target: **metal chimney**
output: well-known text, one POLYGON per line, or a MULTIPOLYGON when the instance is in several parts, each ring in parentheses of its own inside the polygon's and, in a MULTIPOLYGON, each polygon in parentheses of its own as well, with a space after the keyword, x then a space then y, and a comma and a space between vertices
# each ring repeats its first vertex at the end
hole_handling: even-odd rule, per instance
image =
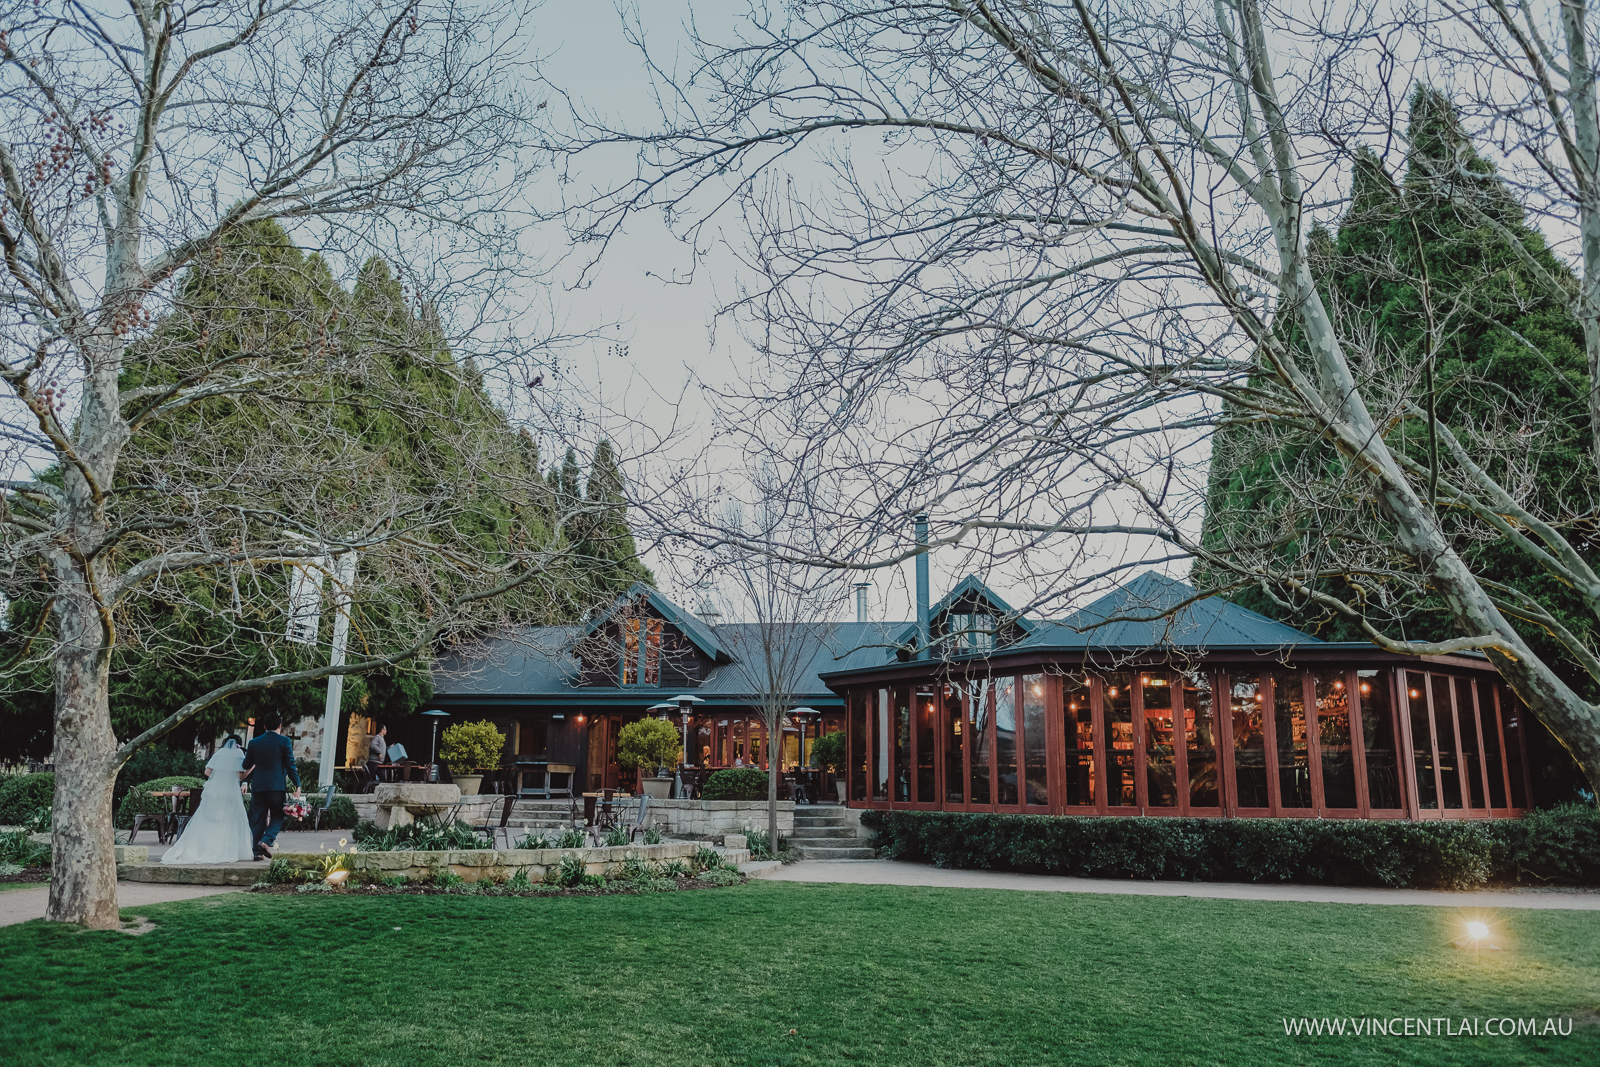
POLYGON ((929 594, 929 540, 928 515, 926 511, 920 511, 914 516, 915 526, 915 540, 920 549, 916 557, 916 594, 918 641, 916 658, 920 660, 928 659, 930 655, 929 647, 931 638, 929 594))
POLYGON ((871 582, 859 582, 852 585, 855 591, 856 623, 866 623, 868 619, 868 605, 867 592, 871 585, 871 582))

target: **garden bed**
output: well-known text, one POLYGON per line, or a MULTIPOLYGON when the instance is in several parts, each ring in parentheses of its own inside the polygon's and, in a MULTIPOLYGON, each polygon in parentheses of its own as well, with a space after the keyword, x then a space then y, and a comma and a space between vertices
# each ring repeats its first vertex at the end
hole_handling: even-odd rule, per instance
MULTIPOLYGON (((444 872, 467 881, 503 882, 520 874, 534 882, 542 882, 552 869, 559 869, 563 863, 582 863, 586 875, 608 877, 630 863, 692 862, 707 849, 695 842, 675 842, 652 845, 611 846, 607 847, 492 850, 407 851, 403 850, 340 853, 345 868, 354 874, 368 872, 375 875, 419 881, 434 879, 444 872)), ((279 853, 276 858, 295 870, 322 870, 328 861, 330 853, 279 853)), ((750 860, 748 849, 726 849, 719 853, 723 863, 735 867, 750 860)))
POLYGON ((50 867, 27 867, 17 872, 8 874, 0 873, 0 884, 43 884, 48 882, 50 878, 50 867))

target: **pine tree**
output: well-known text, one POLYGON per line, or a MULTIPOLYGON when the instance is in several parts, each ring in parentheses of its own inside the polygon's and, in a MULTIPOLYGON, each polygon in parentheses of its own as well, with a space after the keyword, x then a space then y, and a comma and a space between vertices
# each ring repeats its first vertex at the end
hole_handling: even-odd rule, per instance
MULTIPOLYGON (((1499 457, 1490 473, 1504 484, 1527 483, 1535 508, 1561 518, 1564 500, 1588 498, 1573 487, 1594 477, 1585 451, 1587 374, 1580 326, 1531 281, 1528 267, 1494 229, 1466 221, 1453 202, 1465 197, 1518 237, 1545 272, 1568 279, 1571 272, 1551 253, 1489 161, 1475 151, 1447 97, 1423 87, 1410 102, 1408 172, 1397 187, 1368 152, 1358 153, 1352 173, 1351 203, 1335 235, 1312 234, 1312 260, 1330 303, 1351 320, 1352 331, 1372 338, 1366 363, 1358 367, 1369 395, 1432 404, 1437 420, 1463 437, 1494 446, 1499 457), (1527 473, 1520 478, 1506 468, 1511 462, 1527 473)), ((1358 476, 1309 428, 1289 433, 1246 425, 1225 427, 1214 439, 1203 542, 1212 547, 1279 540, 1286 555, 1322 551, 1334 562, 1341 546, 1308 525, 1316 510, 1296 503, 1310 497, 1340 508, 1346 480, 1358 476)), ((1472 523, 1460 522, 1457 547, 1479 572, 1536 597, 1576 633, 1588 632, 1587 613, 1517 549, 1472 523)), ((1236 600, 1331 640, 1358 640, 1364 635, 1347 619, 1314 609, 1290 610, 1258 590, 1242 590, 1236 600)), ((1388 608, 1409 638, 1436 639, 1453 635, 1454 627, 1442 605, 1425 591, 1402 591, 1388 608)), ((1404 452, 1425 464, 1431 457, 1428 433, 1413 420, 1400 425, 1404 452)), ((1543 655, 1563 659, 1555 643, 1530 626, 1526 631, 1543 655)), ((1564 676, 1583 693, 1593 688, 1585 672, 1570 663, 1564 676)), ((1329 580, 1323 588, 1343 597, 1352 591, 1342 581, 1329 580)))

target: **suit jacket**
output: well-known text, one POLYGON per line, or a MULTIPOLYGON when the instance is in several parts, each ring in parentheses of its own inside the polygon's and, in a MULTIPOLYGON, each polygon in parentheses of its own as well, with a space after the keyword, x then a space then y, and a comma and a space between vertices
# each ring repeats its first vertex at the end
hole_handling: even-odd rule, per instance
POLYGON ((252 740, 246 750, 245 770, 255 769, 249 780, 252 792, 287 791, 286 780, 292 780, 296 789, 300 788, 300 782, 293 755, 292 745, 288 738, 274 731, 269 731, 252 740))

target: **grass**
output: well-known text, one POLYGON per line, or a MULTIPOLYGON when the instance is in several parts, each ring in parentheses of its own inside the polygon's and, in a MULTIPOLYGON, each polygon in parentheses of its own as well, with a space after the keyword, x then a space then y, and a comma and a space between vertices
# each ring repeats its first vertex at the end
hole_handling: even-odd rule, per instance
POLYGON ((29 924, 0 929, 0 1045, 8 1061, 33 1065, 273 1063, 426 1067, 465 1064, 711 1067, 832 1064, 1005 1065, 1541 1064, 1600 1064, 1600 917, 1593 912, 1516 910, 1491 916, 1504 952, 1471 954, 1447 946, 1467 916, 1448 908, 1356 906, 760 882, 737 888, 676 894, 550 899, 233 895, 134 909, 158 925, 141 938, 29 924), (1282 1016, 1576 1017, 1570 1038, 1286 1038, 1282 1016))

